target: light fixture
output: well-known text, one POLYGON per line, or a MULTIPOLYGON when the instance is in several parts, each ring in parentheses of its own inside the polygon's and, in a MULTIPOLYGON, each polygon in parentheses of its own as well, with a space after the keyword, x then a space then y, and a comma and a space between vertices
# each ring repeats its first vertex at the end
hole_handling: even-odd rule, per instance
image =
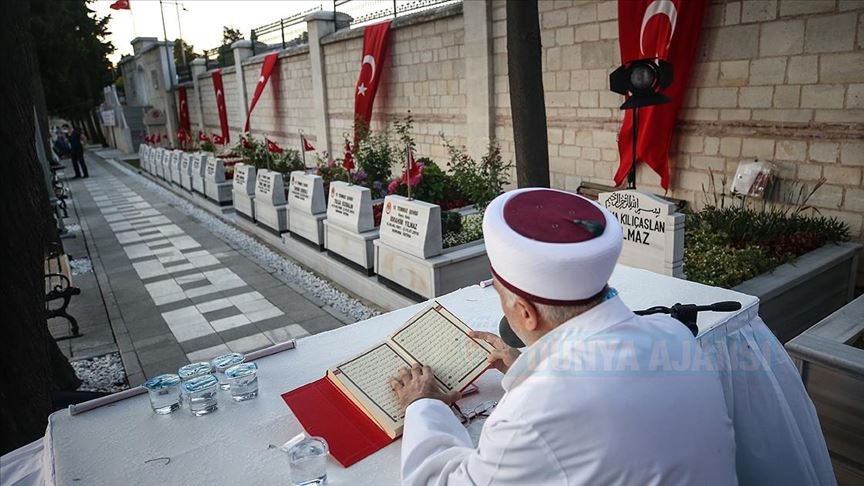
POLYGON ((670 99, 660 92, 671 84, 673 77, 673 70, 671 64, 659 58, 648 58, 628 62, 618 68, 610 74, 610 89, 615 92, 629 97, 620 108, 629 109, 668 103, 670 99))

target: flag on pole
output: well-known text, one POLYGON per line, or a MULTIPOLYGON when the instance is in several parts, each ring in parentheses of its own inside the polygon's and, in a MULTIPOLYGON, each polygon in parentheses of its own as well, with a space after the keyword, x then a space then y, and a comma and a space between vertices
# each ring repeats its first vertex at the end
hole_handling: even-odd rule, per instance
POLYGON ((220 135, 216 134, 212 134, 212 140, 214 144, 220 145, 224 145, 226 142, 225 138, 220 135))
POLYGON ((284 152, 284 149, 268 138, 265 138, 267 148, 268 152, 273 153, 280 153, 280 154, 284 152))
POLYGON ((198 140, 201 142, 205 142, 210 140, 210 138, 204 132, 199 130, 198 136, 198 140))
POLYGON ((416 162, 414 157, 414 153, 413 149, 408 149, 407 166, 405 171, 403 174, 403 182, 410 187, 415 185, 419 182, 418 179, 422 173, 423 165, 416 162))
POLYGON ((218 69, 213 71, 212 76, 214 91, 215 92, 221 132, 220 137, 223 141, 223 143, 228 143, 230 140, 227 114, 221 70, 218 69))
POLYGON ((179 114, 180 128, 183 132, 188 133, 190 132, 190 122, 188 106, 187 89, 183 86, 178 88, 179 110, 179 114))
MULTIPOLYGON (((666 104, 639 108, 637 158, 646 163, 661 176, 661 187, 668 190, 670 178, 668 162, 668 155, 677 115, 683 101, 691 69, 697 50, 703 15, 707 1, 666 0, 618 0, 618 17, 621 58, 624 63, 645 58, 660 58, 672 64, 675 70, 673 82, 663 93, 673 101, 666 104)), ((633 110, 626 110, 618 139, 620 165, 613 179, 618 186, 624 182, 633 159, 632 148, 633 110)))
MULTIPOLYGON (((373 103, 386 61, 391 22, 388 21, 365 27, 361 66, 355 90, 355 120, 361 120, 368 124, 371 119, 373 103)), ((355 129, 355 144, 359 135, 355 129)))
POLYGON ((246 149, 251 149, 255 147, 252 144, 245 136, 241 136, 241 143, 242 147, 246 149))
POLYGON ((131 0, 116 0, 115 2, 111 4, 109 8, 115 10, 131 10, 130 1, 131 0))
POLYGON ((315 148, 301 132, 302 147, 304 152, 315 151, 315 148))
POLYGON ((247 115, 244 131, 248 133, 250 130, 250 122, 251 114, 264 90, 267 83, 278 60, 278 53, 274 52, 266 56, 262 66, 261 73, 259 77, 247 115))
POLYGON ((355 164, 354 162, 353 155, 350 142, 346 139, 345 144, 343 161, 342 166, 349 172, 355 168, 355 164))

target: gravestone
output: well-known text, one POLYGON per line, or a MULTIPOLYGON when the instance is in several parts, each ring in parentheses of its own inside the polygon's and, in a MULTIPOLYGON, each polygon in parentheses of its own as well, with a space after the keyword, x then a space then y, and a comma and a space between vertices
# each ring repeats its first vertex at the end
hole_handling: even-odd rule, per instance
POLYGON ((179 186, 181 182, 180 161, 183 151, 179 150, 172 150, 170 157, 170 182, 171 182, 179 186))
POLYGON ((288 231, 288 210, 286 201, 283 174, 265 169, 257 170, 255 189, 255 194, 253 202, 255 220, 257 225, 278 236, 288 231))
POLYGON ((186 152, 181 153, 180 172, 180 178, 181 180, 180 185, 185 189, 190 192, 192 191, 192 167, 191 160, 192 154, 186 152))
POLYGON ((676 212, 674 204, 654 195, 634 190, 624 190, 599 194, 598 202, 609 210, 618 220, 622 226, 624 242, 619 263, 648 270, 665 275, 684 278, 683 263, 684 215, 676 212))
POLYGON ((326 207, 322 176, 304 173, 303 171, 293 171, 290 177, 288 207, 290 213, 289 222, 289 232, 292 237, 316 247, 322 252, 324 249, 324 229, 323 222, 326 218, 326 207))
POLYGON ((231 181, 226 181, 224 163, 222 159, 215 157, 210 157, 207 161, 205 176, 205 194, 207 199, 221 207, 231 206, 232 201, 231 197, 232 187, 231 181))
POLYGON ((171 151, 163 148, 161 151, 161 160, 160 177, 164 180, 170 182, 171 173, 170 171, 170 167, 171 151))
POLYGON ((193 191, 205 198, 205 188, 206 186, 204 178, 208 159, 208 154, 203 152, 199 152, 191 155, 192 173, 192 185, 193 191))
POLYGON ((238 215, 254 222, 255 221, 254 204, 254 200, 256 188, 256 167, 242 163, 237 163, 234 167, 234 175, 232 183, 232 196, 234 208, 238 215))
POLYGON ((419 301, 434 298, 489 278, 490 274, 488 258, 483 241, 443 250, 440 206, 392 195, 385 198, 380 231, 380 239, 374 241, 374 268, 379 281, 394 290, 419 301))
POLYGON ((330 183, 327 211, 327 218, 324 222, 324 245, 330 255, 348 265, 369 275, 374 272, 374 248, 373 241, 379 238, 379 232, 374 223, 372 194, 368 188, 339 181, 334 181, 330 183))
POLYGON ((440 255, 442 250, 441 210, 438 205, 416 200, 410 200, 402 196, 392 195, 385 198, 384 207, 381 224, 381 242, 420 258, 427 258, 440 255))
POLYGON ((142 170, 146 172, 148 171, 148 164, 149 146, 143 143, 139 144, 139 153, 138 151, 139 159, 139 164, 142 170))

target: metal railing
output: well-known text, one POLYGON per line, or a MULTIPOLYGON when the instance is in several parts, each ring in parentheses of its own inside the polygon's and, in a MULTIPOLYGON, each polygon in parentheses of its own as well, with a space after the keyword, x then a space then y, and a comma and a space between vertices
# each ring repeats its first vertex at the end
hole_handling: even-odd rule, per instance
POLYGON ((207 70, 232 66, 234 65, 234 54, 230 44, 226 44, 215 48, 203 51, 206 63, 207 70))
POLYGON ((252 29, 250 36, 253 46, 253 55, 271 50, 288 48, 294 46, 308 44, 308 33, 305 18, 310 13, 322 10, 324 6, 320 5, 265 25, 252 29))
POLYGON ((449 4, 461 3, 462 0, 333 0, 333 11, 345 13, 352 16, 351 27, 367 24, 382 19, 393 18, 410 13, 426 10, 449 4))

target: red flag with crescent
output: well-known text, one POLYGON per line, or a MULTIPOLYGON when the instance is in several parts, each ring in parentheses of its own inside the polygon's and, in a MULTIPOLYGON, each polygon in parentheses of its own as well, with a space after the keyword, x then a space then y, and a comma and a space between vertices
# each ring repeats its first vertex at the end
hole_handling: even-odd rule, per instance
POLYGON ((304 152, 315 151, 315 147, 311 144, 305 136, 301 134, 302 147, 304 152))
POLYGON ((407 166, 402 178, 403 182, 407 185, 416 186, 419 182, 418 178, 422 175, 423 165, 416 162, 413 149, 408 150, 407 166))
POLYGON ((179 108, 179 113, 180 127, 183 132, 190 133, 190 122, 188 106, 187 90, 186 87, 181 86, 178 90, 179 108))
POLYGON ((251 114, 264 90, 267 83, 278 60, 278 53, 274 52, 266 56, 262 65, 261 73, 258 80, 249 109, 245 123, 244 132, 248 133, 250 130, 250 122, 251 114))
POLYGON ((218 69, 213 71, 212 77, 220 124, 221 136, 223 143, 227 143, 230 141, 227 114, 221 70, 218 69))
POLYGON ((361 66, 355 90, 355 118, 368 123, 371 119, 373 104, 386 61, 391 21, 387 21, 365 27, 361 66))
POLYGON ((345 140, 344 154, 342 166, 349 172, 355 168, 355 164, 354 162, 353 155, 350 142, 347 140, 345 140))
POLYGON ((284 149, 268 138, 265 138, 267 149, 269 152, 274 153, 283 153, 284 149))
POLYGON ((212 140, 214 144, 219 145, 223 145, 227 142, 224 137, 223 137, 218 134, 213 134, 212 136, 212 140))
POLYGON ((205 142, 210 140, 206 133, 203 133, 205 132, 199 130, 198 136, 198 140, 201 142, 205 142))
POLYGON ((130 0, 117 0, 110 5, 109 8, 115 10, 131 10, 130 0))
MULTIPOLYGON (((666 104, 639 108, 637 160, 648 164, 661 178, 661 187, 669 189, 670 176, 668 155, 677 115, 684 99, 687 84, 698 47, 703 16, 707 2, 703 0, 618 0, 619 41, 622 61, 626 63, 634 60, 658 57, 672 64, 674 71, 673 82, 662 92, 673 101, 666 104)), ((625 180, 633 159, 632 144, 633 110, 626 110, 618 141, 621 162, 614 178, 616 184, 621 185, 625 180)))

